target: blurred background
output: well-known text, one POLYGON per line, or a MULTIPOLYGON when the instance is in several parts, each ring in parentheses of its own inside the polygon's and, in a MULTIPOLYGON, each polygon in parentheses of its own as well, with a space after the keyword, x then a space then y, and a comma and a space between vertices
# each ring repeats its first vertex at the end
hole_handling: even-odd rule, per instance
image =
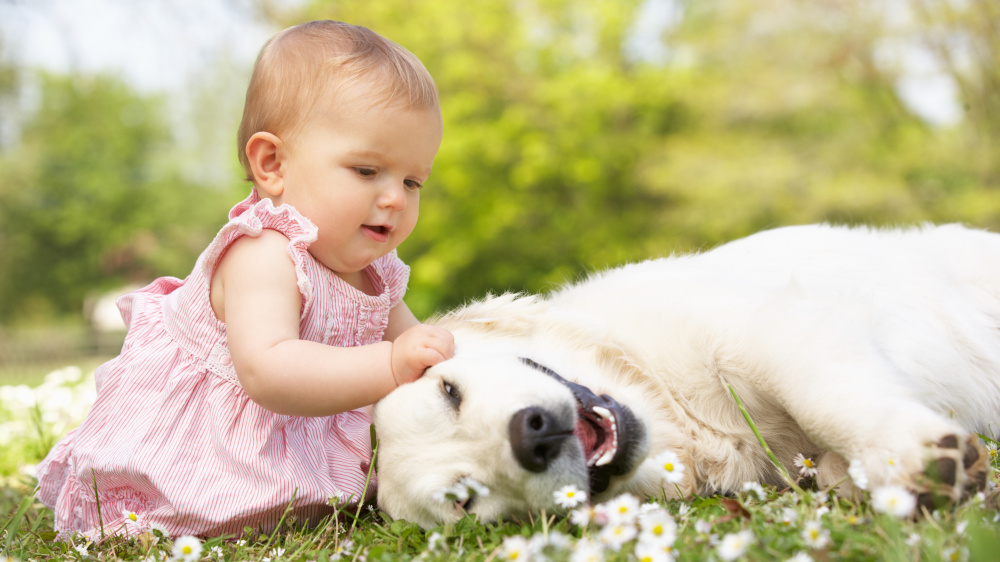
POLYGON ((811 222, 886 225, 955 221, 1000 230, 1000 3, 989 0, 238 0, 0 0, 0 385, 35 380, 51 368, 71 362, 88 369, 117 350, 121 337, 109 296, 167 274, 183 278, 226 218, 226 211, 248 193, 236 160, 235 135, 251 66, 261 44, 275 31, 308 19, 337 19, 368 26, 418 55, 438 82, 446 134, 431 178, 422 192, 420 223, 398 252, 413 269, 407 303, 422 318, 493 291, 544 291, 598 269, 628 261, 704 249, 764 228, 811 222))

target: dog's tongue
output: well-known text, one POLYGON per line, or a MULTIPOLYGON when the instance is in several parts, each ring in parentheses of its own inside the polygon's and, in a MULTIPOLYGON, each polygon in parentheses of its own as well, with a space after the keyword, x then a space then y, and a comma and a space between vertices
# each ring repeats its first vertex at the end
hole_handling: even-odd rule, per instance
POLYGON ((613 414, 606 408, 595 406, 589 408, 581 403, 581 407, 578 411, 578 422, 574 432, 581 444, 588 467, 597 467, 606 465, 612 461, 617 451, 618 445, 616 421, 613 414))

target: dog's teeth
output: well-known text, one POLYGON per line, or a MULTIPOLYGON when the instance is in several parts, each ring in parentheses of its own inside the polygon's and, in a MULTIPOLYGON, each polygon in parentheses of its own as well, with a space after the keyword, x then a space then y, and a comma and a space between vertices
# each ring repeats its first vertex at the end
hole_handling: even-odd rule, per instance
POLYGON ((613 419, 611 412, 607 409, 599 406, 594 406, 591 410, 603 419, 613 419))
POLYGON ((595 466, 603 466, 611 462, 615 455, 615 449, 611 449, 606 452, 601 458, 596 461, 595 466))

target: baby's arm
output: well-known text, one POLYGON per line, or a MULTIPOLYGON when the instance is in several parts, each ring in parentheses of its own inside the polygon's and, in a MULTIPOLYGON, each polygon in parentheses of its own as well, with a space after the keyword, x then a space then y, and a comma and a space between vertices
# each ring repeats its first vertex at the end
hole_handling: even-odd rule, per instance
MULTIPOLYGON (((301 302, 293 264, 287 252, 288 239, 276 231, 266 230, 258 237, 244 237, 233 244, 222 259, 213 279, 213 302, 222 305, 215 308, 226 325, 230 351, 239 381, 249 396, 258 404, 277 413, 304 416, 324 416, 355 409, 375 402, 397 386, 393 373, 394 343, 387 341, 367 346, 340 348, 299 339, 299 317, 301 302)), ((392 334, 402 340, 407 338, 404 333, 392 334)))

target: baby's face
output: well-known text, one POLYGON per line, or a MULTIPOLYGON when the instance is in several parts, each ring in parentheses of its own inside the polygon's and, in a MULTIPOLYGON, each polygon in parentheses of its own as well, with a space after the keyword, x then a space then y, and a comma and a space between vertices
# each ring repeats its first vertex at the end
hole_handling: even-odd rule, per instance
POLYGON ((349 275, 360 271, 377 259, 391 252, 412 232, 417 220, 420 187, 430 174, 434 158, 442 139, 441 115, 438 108, 412 110, 395 105, 387 107, 340 94, 338 104, 316 112, 312 119, 286 141, 282 169, 284 188, 280 202, 291 204, 318 227, 318 240, 309 246, 312 255, 338 274, 349 275))

